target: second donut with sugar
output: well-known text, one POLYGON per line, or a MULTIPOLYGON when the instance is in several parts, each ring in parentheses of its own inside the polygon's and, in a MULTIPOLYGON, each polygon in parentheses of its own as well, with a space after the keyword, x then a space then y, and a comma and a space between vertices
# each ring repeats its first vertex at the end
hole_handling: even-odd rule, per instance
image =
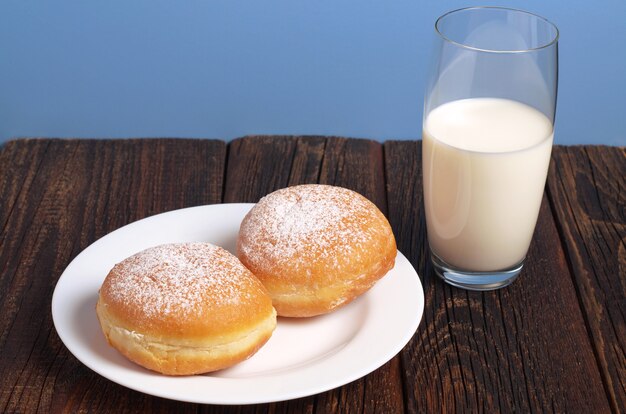
POLYGON ((237 245, 238 257, 261 281, 269 292, 279 316, 306 317, 327 313, 350 302, 369 289, 393 267, 397 251, 394 235, 387 219, 373 203, 358 193, 344 188, 326 185, 299 185, 278 190, 262 198, 245 217, 241 224, 237 245))

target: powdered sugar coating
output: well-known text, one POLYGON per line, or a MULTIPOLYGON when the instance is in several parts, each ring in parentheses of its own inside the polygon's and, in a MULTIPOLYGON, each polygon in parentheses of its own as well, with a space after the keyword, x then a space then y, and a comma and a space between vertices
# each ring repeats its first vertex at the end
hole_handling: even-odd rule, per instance
MULTIPOLYGON (((245 257, 244 263, 250 264, 252 269, 288 268, 296 271, 323 260, 331 268, 337 268, 346 262, 345 258, 358 261, 363 246, 369 246, 373 240, 381 238, 380 232, 385 232, 387 236, 392 236, 391 231, 383 215, 369 200, 357 193, 344 188, 325 185, 301 185, 278 190, 261 199, 243 220, 241 227, 238 248, 240 257, 245 257)), ((277 271, 272 273, 277 277, 290 276, 277 271)))
POLYGON ((167 244, 149 248, 134 255, 115 265, 103 285, 101 293, 105 295, 108 302, 122 309, 132 317, 137 324, 149 324, 153 321, 166 320, 170 317, 182 320, 189 318, 199 319, 212 316, 203 314, 216 309, 249 304, 257 298, 253 297, 256 292, 264 293, 261 285, 234 256, 222 248, 208 243, 192 243, 167 244))

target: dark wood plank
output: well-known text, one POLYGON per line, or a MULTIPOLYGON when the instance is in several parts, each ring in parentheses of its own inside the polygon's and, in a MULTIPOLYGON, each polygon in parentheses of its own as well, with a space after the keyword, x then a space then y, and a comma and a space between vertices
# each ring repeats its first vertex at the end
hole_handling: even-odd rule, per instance
POLYGON ((548 181, 549 195, 561 236, 565 243, 566 252, 576 284, 606 389, 615 412, 626 412, 626 147, 555 147, 552 158, 553 164, 548 181))
POLYGON ((233 142, 229 147, 226 183, 223 187, 226 145, 216 141, 184 140, 75 141, 31 140, 7 143, 0 151, 0 335, 0 412, 113 412, 302 413, 352 411, 384 412, 451 411, 531 411, 608 412, 608 392, 614 411, 623 411, 624 287, 624 149, 608 155, 587 146, 581 155, 576 148, 555 149, 556 174, 551 170, 549 184, 552 206, 559 220, 556 224, 545 201, 527 265, 519 281, 499 292, 471 293, 449 287, 438 280, 430 268, 421 203, 421 156, 419 143, 387 143, 384 147, 384 168, 381 146, 370 141, 317 137, 251 137, 233 142), (97 238, 129 222, 156 213, 182 207, 225 201, 254 201, 277 188, 307 182, 322 182, 354 188, 389 213, 400 247, 418 269, 426 290, 426 310, 420 330, 400 356, 365 378, 320 395, 280 403, 237 407, 202 406, 160 399, 126 389, 91 372, 66 351, 51 325, 50 300, 57 278, 73 257, 97 238), (566 246, 565 254, 558 240, 557 226, 566 246), (608 171, 620 173, 612 181, 608 171))
POLYGON ((263 136, 251 136, 235 140, 230 143, 228 149, 228 158, 224 196, 224 202, 256 202, 265 195, 280 188, 300 184, 317 182, 321 169, 321 163, 324 156, 324 149, 326 145, 326 138, 320 137, 263 136))
MULTIPOLYGON (((224 192, 224 202, 257 202, 261 197, 278 189, 293 185, 317 182, 319 175, 327 139, 320 137, 299 138, 286 136, 251 136, 232 141, 229 145, 226 178, 224 192)), ((312 396, 289 401, 255 406, 258 412, 268 412, 291 413, 304 412, 309 413, 316 412, 317 402, 315 396, 312 396)))
POLYGON ((92 372, 75 359, 62 344, 52 325, 50 306, 51 296, 58 277, 73 257, 97 238, 131 221, 166 210, 221 201, 226 145, 220 141, 134 140, 123 141, 21 140, 7 143, 0 154, 0 190, 2 229, 0 236, 0 356, 0 412, 130 412, 138 410, 156 412, 196 412, 199 406, 172 402, 135 392, 115 384, 92 372))
MULTIPOLYGON (((255 202, 263 196, 279 188, 304 183, 325 183, 354 189, 372 200, 386 212, 386 205, 381 145, 373 141, 328 137, 247 137, 230 143, 224 200, 232 202, 255 202)), ((399 412, 403 411, 402 386, 400 379, 399 358, 395 359, 370 375, 345 386, 319 395, 298 400, 270 405, 272 410, 283 412, 347 412, 399 412)))
MULTIPOLYGON (((361 193, 375 203, 383 212, 387 215, 387 204, 385 188, 382 146, 374 141, 337 138, 330 138, 327 143, 319 183, 342 186, 361 193)), ((363 379, 347 385, 338 390, 323 394, 320 398, 326 412, 358 412, 362 410, 374 413, 393 413, 403 411, 403 395, 399 357, 395 357, 389 362, 363 379)))
POLYGON ((340 138, 330 138, 327 143, 319 181, 321 183, 341 186, 357 191, 374 202, 383 213, 387 214, 387 204, 385 187, 382 145, 369 140, 360 140, 340 138))
POLYGON ((424 285, 426 298, 424 318, 415 336, 401 354, 405 380, 406 406, 409 412, 474 411, 498 412, 608 412, 609 407, 564 254, 550 209, 545 199, 542 205, 537 229, 524 270, 517 281, 508 288, 492 292, 470 292, 448 286, 437 278, 430 263, 422 201, 421 162, 421 142, 388 142, 384 144, 389 212, 400 248, 409 258, 416 268, 424 285))

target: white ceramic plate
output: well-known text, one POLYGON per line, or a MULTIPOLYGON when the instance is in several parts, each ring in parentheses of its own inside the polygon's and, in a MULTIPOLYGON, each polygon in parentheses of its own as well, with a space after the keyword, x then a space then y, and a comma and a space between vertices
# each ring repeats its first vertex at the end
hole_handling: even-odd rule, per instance
POLYGON ((61 276, 56 286, 52 301, 52 316, 58 334, 71 353, 89 368, 112 381, 132 389, 160 397, 189 402, 217 404, 249 404, 286 400, 319 393, 353 381, 380 367, 398 353, 414 334, 421 319, 424 305, 423 290, 417 274, 407 259, 399 252, 394 268, 368 292, 347 306, 327 315, 304 319, 279 318, 277 329, 264 347, 249 359, 229 369, 205 375, 182 377, 169 377, 154 373, 130 362, 108 345, 100 329, 95 312, 98 289, 114 264, 139 251, 158 244, 187 241, 208 241, 234 252, 240 222, 253 204, 221 204, 196 207, 173 211, 150 217, 127 225, 96 241, 73 260, 61 276))

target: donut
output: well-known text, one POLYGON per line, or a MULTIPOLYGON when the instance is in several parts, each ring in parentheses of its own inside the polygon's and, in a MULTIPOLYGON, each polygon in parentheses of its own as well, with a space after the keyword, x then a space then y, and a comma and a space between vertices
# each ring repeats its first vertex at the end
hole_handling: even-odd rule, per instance
POLYGON ((387 219, 375 205, 360 194, 344 188, 327 185, 298 185, 276 191, 262 198, 243 219, 237 241, 237 254, 242 263, 255 274, 268 290, 279 316, 306 317, 327 313, 349 303, 369 289, 394 266, 397 250, 394 235, 387 219))
POLYGON ((276 325, 276 314, 267 291, 255 276, 232 254, 220 247, 207 243, 195 243, 164 244, 146 249, 116 264, 106 277, 99 291, 96 312, 103 332, 109 344, 130 360, 148 369, 167 375, 190 375, 210 372, 231 366, 250 357, 269 339, 276 325))

